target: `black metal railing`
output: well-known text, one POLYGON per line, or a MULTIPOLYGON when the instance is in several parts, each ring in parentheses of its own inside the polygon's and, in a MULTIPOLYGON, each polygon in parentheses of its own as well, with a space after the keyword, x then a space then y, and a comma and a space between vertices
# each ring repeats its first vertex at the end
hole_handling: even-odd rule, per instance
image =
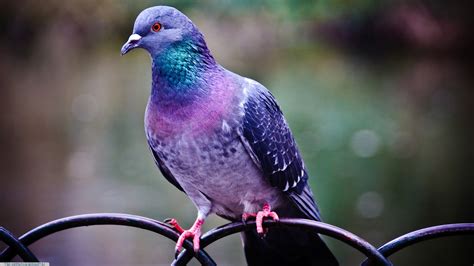
MULTIPOLYGON (((39 260, 28 246, 41 239, 54 233, 72 228, 96 225, 118 225, 139 228, 156 233, 177 242, 179 233, 169 224, 144 217, 129 214, 109 213, 100 213, 96 214, 89 214, 67 217, 49 222, 35 228, 18 238, 0 225, 0 238, 8 247, 0 253, 0 262, 8 262, 18 255, 24 262, 38 262, 39 260)), ((422 229, 408 233, 388 242, 377 249, 362 238, 341 228, 326 223, 302 219, 283 218, 278 221, 268 220, 264 221, 264 227, 296 227, 313 231, 337 239, 364 254, 367 258, 362 265, 393 265, 387 257, 411 245, 431 239, 449 236, 474 234, 474 223, 445 224, 422 229)), ((211 258, 204 248, 226 236, 255 228, 255 221, 247 222, 234 222, 213 229, 203 235, 201 239, 201 248, 196 254, 192 248, 192 241, 186 240, 184 244, 184 249, 172 263, 174 265, 185 265, 194 257, 203 265, 216 265, 215 261, 211 258)))

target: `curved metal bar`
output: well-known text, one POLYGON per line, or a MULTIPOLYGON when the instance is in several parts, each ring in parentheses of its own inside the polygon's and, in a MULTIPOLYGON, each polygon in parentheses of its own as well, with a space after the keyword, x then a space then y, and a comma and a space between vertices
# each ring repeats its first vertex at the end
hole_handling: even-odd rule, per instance
MULTIPOLYGON (((396 238, 388 242, 379 248, 380 253, 387 257, 407 247, 423 241, 442 237, 459 235, 466 234, 474 234, 474 223, 458 223, 456 224, 449 224, 434 226, 417 230, 406 234, 396 238)), ((363 265, 370 265, 369 261, 364 261, 363 265)))
POLYGON ((4 228, 0 226, 0 240, 2 241, 15 251, 22 260, 26 262, 39 262, 39 261, 33 253, 24 245, 10 232, 4 228))
MULTIPOLYGON (((113 213, 98 213, 96 214, 89 214, 67 217, 49 222, 33 229, 22 236, 19 239, 23 245, 27 246, 47 236, 60 231, 72 228, 95 225, 105 225, 109 224, 127 226, 148 230, 164 236, 174 241, 177 241, 179 234, 169 225, 149 218, 127 214, 113 213)), ((216 265, 210 256, 201 249, 197 254, 193 253, 198 261, 204 265, 216 265)), ((8 247, 0 255, 0 261, 10 261, 16 254, 13 248, 8 247)), ((193 250, 191 241, 185 241, 184 246, 187 249, 193 250)))
MULTIPOLYGON (((385 258, 376 248, 363 239, 345 230, 329 224, 305 219, 299 219, 283 218, 278 221, 269 220, 265 220, 263 224, 266 227, 295 227, 313 230, 314 232, 329 236, 339 240, 358 250, 369 258, 369 260, 377 265, 392 265, 390 261, 385 258)), ((226 225, 213 229, 202 236, 201 243, 201 247, 203 248, 220 239, 229 235, 243 231, 254 229, 256 225, 254 220, 246 223, 238 222, 230 223, 226 225)), ((192 257, 192 253, 187 250, 181 253, 173 263, 173 265, 186 265, 192 257)))
POLYGON ((387 257, 391 255, 404 248, 422 241, 443 237, 450 236, 465 234, 474 234, 474 223, 459 223, 455 224, 449 224, 441 225, 425 228, 411 232, 396 238, 388 242, 378 249, 383 255, 387 257))
MULTIPOLYGON (((4 242, 9 246, 0 254, 0 261, 10 261, 17 253, 23 261, 37 262, 38 258, 26 247, 42 238, 60 231, 72 228, 94 225, 105 225, 109 224, 127 226, 148 230, 164 236, 176 242, 180 235, 168 224, 144 217, 126 214, 114 213, 99 213, 67 217, 46 223, 33 229, 17 239, 6 228, 0 227, 0 240, 4 242)), ((385 244, 377 250, 373 246, 363 239, 345 230, 329 224, 305 219, 294 219, 286 218, 279 221, 268 220, 264 221, 264 227, 295 227, 313 231, 339 240, 358 250, 369 258, 362 265, 372 264, 381 265, 392 265, 387 257, 399 251, 404 248, 422 241, 441 237, 465 234, 474 234, 474 223, 464 223, 440 225, 421 229, 401 236, 385 244)), ((248 230, 253 230, 256 226, 255 221, 245 223, 239 222, 231 223, 215 228, 204 234, 201 240, 201 249, 197 254, 193 252, 191 241, 186 240, 184 244, 185 249, 173 263, 173 265, 185 265, 194 257, 203 265, 217 265, 203 249, 205 247, 222 238, 232 234, 248 230)))

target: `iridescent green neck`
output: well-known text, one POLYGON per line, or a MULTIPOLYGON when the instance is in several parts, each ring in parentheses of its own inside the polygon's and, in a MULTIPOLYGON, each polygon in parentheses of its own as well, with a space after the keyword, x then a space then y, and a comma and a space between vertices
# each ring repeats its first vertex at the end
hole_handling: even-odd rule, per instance
POLYGON ((210 54, 208 49, 204 43, 200 43, 195 41, 190 40, 180 42, 172 45, 166 48, 159 54, 153 58, 152 71, 153 80, 152 85, 152 94, 161 94, 162 97, 171 96, 175 96, 181 94, 188 94, 192 91, 203 89, 202 83, 205 82, 205 75, 217 67, 215 60, 210 54))

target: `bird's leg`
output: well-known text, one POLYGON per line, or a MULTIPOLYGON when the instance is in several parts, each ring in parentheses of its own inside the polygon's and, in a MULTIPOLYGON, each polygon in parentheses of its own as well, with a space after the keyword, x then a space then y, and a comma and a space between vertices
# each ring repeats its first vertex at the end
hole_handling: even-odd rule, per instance
POLYGON ((191 238, 192 236, 194 250, 196 253, 199 249, 200 245, 201 227, 204 222, 204 219, 198 216, 198 217, 191 228, 187 230, 183 230, 183 231, 177 241, 175 249, 175 255, 177 256, 181 250, 184 242, 187 238, 191 238))
POLYGON ((172 218, 168 218, 164 220, 164 222, 172 226, 177 232, 181 234, 185 231, 179 224, 176 219, 172 218))
POLYGON ((265 234, 267 230, 263 228, 262 224, 263 222, 263 218, 266 217, 271 217, 273 220, 278 221, 279 219, 278 215, 275 212, 271 211, 271 206, 267 203, 266 202, 263 206, 262 211, 258 211, 255 215, 255 213, 243 213, 242 218, 245 222, 248 218, 252 217, 256 217, 256 225, 257 233, 261 235, 265 234))

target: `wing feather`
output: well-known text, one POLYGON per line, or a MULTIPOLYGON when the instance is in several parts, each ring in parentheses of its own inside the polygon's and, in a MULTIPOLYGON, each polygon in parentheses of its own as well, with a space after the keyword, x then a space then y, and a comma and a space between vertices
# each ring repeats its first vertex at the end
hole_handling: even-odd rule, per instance
POLYGON ((312 193, 307 183, 308 175, 306 171, 296 143, 282 113, 273 96, 266 88, 256 82, 250 81, 247 90, 247 98, 243 105, 244 109, 244 116, 240 135, 244 145, 255 163, 261 168, 264 174, 269 180, 272 185, 284 191, 298 208, 308 217, 316 220, 320 220, 319 210, 313 200, 312 193))
POLYGON ((180 190, 184 192, 183 188, 181 186, 178 182, 174 177, 170 171, 163 162, 163 161, 155 150, 153 142, 149 137, 148 140, 149 147, 153 155, 155 162, 163 176, 172 184, 180 190))

